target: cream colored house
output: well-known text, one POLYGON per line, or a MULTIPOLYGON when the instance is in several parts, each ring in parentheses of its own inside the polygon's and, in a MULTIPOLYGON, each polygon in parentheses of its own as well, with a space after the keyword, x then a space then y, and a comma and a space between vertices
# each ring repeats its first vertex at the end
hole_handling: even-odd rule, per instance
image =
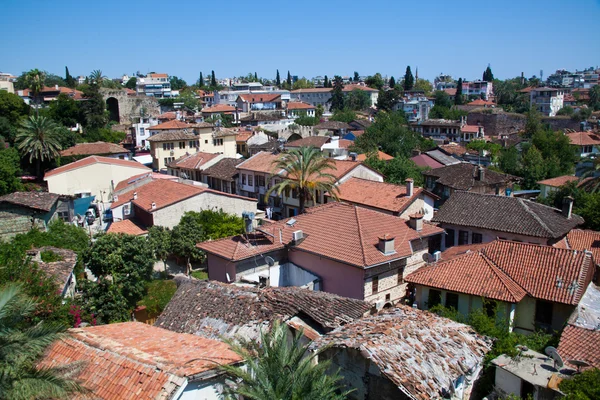
POLYGON ((49 171, 45 175, 44 179, 47 183, 49 192, 65 195, 69 195, 81 197, 96 196, 97 200, 103 201, 107 201, 111 199, 116 184, 133 176, 141 174, 145 172, 150 172, 150 169, 135 161, 117 159, 99 156, 91 156, 49 171))

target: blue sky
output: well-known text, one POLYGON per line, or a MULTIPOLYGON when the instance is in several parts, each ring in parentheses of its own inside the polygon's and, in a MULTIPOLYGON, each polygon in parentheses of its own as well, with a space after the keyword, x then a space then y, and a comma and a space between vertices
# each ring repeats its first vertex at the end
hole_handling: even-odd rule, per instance
POLYGON ((72 75, 86 75, 96 68, 111 78, 125 73, 157 71, 182 77, 191 83, 196 80, 199 72, 209 73, 212 68, 219 78, 255 73, 273 79, 278 68, 283 78, 289 69, 293 75, 310 77, 318 75, 350 75, 355 71, 367 76, 376 72, 397 77, 403 75, 407 64, 421 76, 431 80, 441 72, 468 79, 479 78, 489 62, 497 78, 515 77, 523 71, 528 78, 543 69, 545 77, 559 68, 572 69, 600 65, 600 0, 444 1, 387 1, 373 0, 366 2, 330 1, 205 1, 103 0, 98 2, 61 0, 2 0, 0 71, 18 74, 34 67, 62 75, 66 64, 72 75))

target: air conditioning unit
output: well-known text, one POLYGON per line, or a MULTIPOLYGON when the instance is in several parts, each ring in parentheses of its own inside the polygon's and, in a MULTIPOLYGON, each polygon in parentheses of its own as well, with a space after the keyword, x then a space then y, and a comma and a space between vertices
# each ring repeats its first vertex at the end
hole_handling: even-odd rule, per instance
POLYGON ((174 156, 174 150, 171 150, 170 153, 171 156, 174 156))
POLYGON ((441 257, 441 251, 435 251, 432 255, 432 262, 436 262, 440 261, 441 257))
POLYGON ((292 233, 292 237, 293 241, 297 242, 303 239, 303 231, 301 230, 297 230, 292 233))

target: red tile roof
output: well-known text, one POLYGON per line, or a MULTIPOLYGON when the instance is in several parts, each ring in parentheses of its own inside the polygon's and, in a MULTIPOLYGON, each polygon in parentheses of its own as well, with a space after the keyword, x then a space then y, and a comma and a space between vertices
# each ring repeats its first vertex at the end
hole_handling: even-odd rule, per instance
POLYGON ((362 205, 396 213, 400 213, 416 200, 422 191, 422 188, 414 188, 414 192, 412 197, 407 196, 406 186, 367 180, 353 177, 338 185, 339 192, 338 196, 340 200, 358 205, 362 205))
MULTIPOLYGON (((378 151, 377 156, 377 158, 384 161, 388 161, 393 159, 394 157, 383 152, 382 151, 378 151)), ((361 162, 366 160, 367 158, 367 154, 359 154, 356 159, 356 161, 360 161, 361 162)))
POLYGON ((565 133, 565 134, 573 145, 586 146, 600 146, 600 136, 597 134, 590 131, 583 132, 577 132, 565 133))
POLYGON ((172 120, 176 119, 177 115, 176 112, 167 112, 158 116, 157 119, 162 120, 172 120))
POLYGON ((45 179, 52 176, 68 172, 80 168, 99 163, 104 164, 127 167, 134 168, 150 172, 152 170, 136 161, 124 160, 94 155, 51 170, 45 173, 45 179))
POLYGON ((149 171, 141 174, 135 175, 129 178, 118 183, 115 188, 115 191, 119 191, 126 188, 131 185, 139 182, 144 179, 148 179, 148 181, 158 179, 163 179, 175 181, 179 181, 179 178, 174 176, 165 174, 157 173, 149 171))
POLYGON ((15 205, 45 212, 50 212, 60 197, 58 194, 45 192, 36 192, 32 191, 30 192, 15 192, 4 195, 0 197, 0 203, 7 203, 15 205))
POLYGON ((107 231, 107 233, 123 234, 139 236, 149 233, 147 232, 149 231, 129 219, 125 219, 127 220, 118 221, 111 223, 107 231))
POLYGON ((231 113, 235 112, 236 108, 232 106, 225 104, 217 104, 210 107, 205 107, 200 111, 203 113, 231 113))
POLYGON ((428 224, 423 224, 423 231, 416 231, 408 226, 408 222, 394 216, 356 206, 336 202, 308 209, 306 213, 295 217, 296 222, 291 226, 286 224, 287 220, 275 222, 263 228, 269 235, 257 232, 248 235, 249 243, 243 235, 218 240, 199 243, 198 247, 207 252, 232 261, 239 261, 250 257, 285 248, 292 238, 292 232, 302 229, 305 239, 299 244, 294 246, 295 251, 303 251, 329 258, 343 263, 360 267, 366 267, 407 257, 412 255, 411 241, 444 232, 441 228, 428 224), (379 237, 386 234, 395 238, 395 255, 385 255, 377 249, 379 237), (281 231, 282 242, 278 240, 281 231))
POLYGON ((367 86, 354 84, 349 84, 344 86, 343 91, 345 92, 349 92, 355 90, 360 90, 370 92, 378 92, 378 90, 376 89, 371 88, 367 86))
POLYGON ((566 363, 575 367, 577 367, 569 362, 571 360, 585 361, 595 368, 600 368, 600 330, 592 330, 568 324, 562 332, 558 348, 558 352, 566 363))
POLYGON ((466 104, 469 106, 496 106, 496 102, 495 104, 494 102, 481 99, 477 99, 473 101, 466 104))
POLYGON ((148 77, 153 78, 168 78, 168 74, 164 73, 154 73, 152 74, 148 74, 148 77))
POLYGON ((573 229, 567 234, 566 239, 567 248, 581 251, 586 250, 592 252, 595 264, 600 264, 600 232, 589 230, 573 229))
POLYGON ((189 132, 192 133, 193 125, 177 120, 174 119, 148 128, 150 130, 171 130, 188 129, 189 132))
POLYGON ((215 158, 221 156, 221 154, 213 153, 197 152, 193 154, 187 154, 172 162, 167 165, 172 168, 196 169, 200 169, 204 165, 215 158))
POLYGON ((109 143, 98 141, 99 142, 87 143, 79 143, 60 152, 61 156, 89 155, 117 154, 124 153, 129 153, 129 151, 123 147, 119 145, 113 143, 109 143))
POLYGON ((479 126, 475 125, 463 125, 461 128, 461 132, 470 133, 478 133, 479 131, 479 126))
POLYGON ((277 161, 280 156, 279 154, 274 154, 270 152, 259 152, 253 156, 243 162, 236 167, 241 170, 246 170, 263 173, 271 173, 275 172, 273 168, 273 163, 277 161))
POLYGON ((290 147, 294 148, 305 147, 314 147, 319 149, 326 143, 331 142, 331 137, 327 136, 310 136, 303 138, 286 143, 285 146, 286 148, 290 147))
POLYGON ((341 149, 347 149, 353 145, 354 143, 354 141, 346 139, 339 139, 338 142, 338 147, 341 149))
POLYGON ((544 180, 537 182, 540 185, 544 185, 552 187, 559 187, 565 185, 565 184, 570 182, 577 181, 579 178, 575 176, 565 175, 566 176, 561 176, 544 180))
MULTIPOLYGON (((172 332, 164 329, 137 322, 120 323, 68 330, 67 338, 54 342, 46 352, 39 366, 43 368, 54 367, 72 367, 75 379, 92 392, 95 399, 171 399, 174 394, 190 380, 199 374, 216 369, 219 364, 226 365, 242 361, 225 343, 189 334, 172 332)), ((83 394, 74 397, 80 399, 89 398, 83 394)))
POLYGON ((238 96, 244 101, 242 102, 255 103, 281 102, 281 94, 243 94, 238 96))
POLYGON ((315 106, 303 102, 295 101, 290 101, 287 106, 288 110, 292 110, 305 109, 303 110, 315 109, 315 106))
POLYGON ((411 157, 411 159, 417 166, 422 167, 427 167, 433 169, 443 167, 444 165, 426 154, 419 154, 419 155, 411 157))
POLYGON ((447 88, 442 91, 446 92, 449 96, 455 96, 456 94, 457 89, 455 88, 447 88))
POLYGON ((447 261, 442 261, 417 271, 406 277, 407 282, 427 286, 515 303, 519 301, 527 294, 534 298, 576 306, 592 278, 594 270, 589 254, 547 246, 501 240, 495 240, 477 251, 470 252, 447 261))

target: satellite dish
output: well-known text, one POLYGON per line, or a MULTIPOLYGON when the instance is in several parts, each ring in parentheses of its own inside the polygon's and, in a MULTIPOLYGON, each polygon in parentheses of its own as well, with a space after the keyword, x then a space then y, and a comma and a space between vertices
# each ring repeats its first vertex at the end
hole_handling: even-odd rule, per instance
POLYGON ((426 263, 432 262, 432 255, 428 253, 424 253, 426 254, 423 254, 422 259, 423 257, 423 261, 428 262, 426 263))
POLYGON ((267 257, 266 255, 265 260, 269 266, 274 266, 275 262, 275 261, 272 257, 268 256, 267 257))
POLYGON ((557 365, 559 368, 564 366, 564 363, 556 348, 555 348, 551 346, 547 346, 544 351, 546 355, 553 359, 554 363, 554 368, 556 369, 557 365))
POLYGON ((577 367, 577 371, 580 372, 581 368, 585 367, 589 367, 592 365, 587 362, 582 360, 567 360, 568 363, 577 367))

